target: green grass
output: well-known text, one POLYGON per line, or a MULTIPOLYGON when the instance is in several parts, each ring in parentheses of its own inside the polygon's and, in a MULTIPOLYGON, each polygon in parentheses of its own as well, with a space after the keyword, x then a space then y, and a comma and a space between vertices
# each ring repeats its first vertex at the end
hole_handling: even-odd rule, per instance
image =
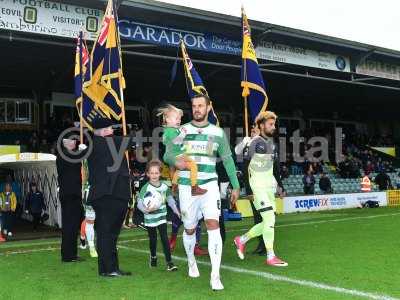
MULTIPOLYGON (((249 242, 248 247, 249 252, 244 261, 239 260, 232 245, 232 240, 234 236, 243 232, 251 226, 251 220, 227 223, 227 240, 225 244, 222 264, 228 268, 222 268, 221 275, 226 289, 222 292, 212 292, 209 288, 209 278, 210 266, 199 263, 201 277, 197 279, 188 279, 183 247, 180 242, 175 252, 175 262, 179 268, 178 272, 170 273, 166 272, 163 256, 159 256, 159 267, 153 270, 148 267, 148 244, 145 231, 139 230, 127 230, 122 233, 119 253, 121 269, 133 271, 135 276, 115 279, 106 279, 97 277, 97 261, 89 258, 87 251, 81 251, 80 255, 88 259, 84 262, 75 264, 61 264, 59 253, 59 240, 53 239, 4 243, 0 245, 0 299, 212 299, 372 299, 367 297, 362 297, 262 277, 256 274, 240 273, 241 269, 283 276, 287 278, 313 282, 348 289, 400 299, 400 261, 399 257, 400 241, 400 208, 380 208, 365 210, 349 210, 285 215, 277 216, 276 237, 276 252, 289 262, 289 267, 280 269, 263 265, 264 258, 250 254, 251 250, 256 246, 256 241, 249 242)), ((208 257, 201 257, 198 261, 209 262, 208 257)), ((205 234, 201 242, 206 245, 207 239, 205 234)))

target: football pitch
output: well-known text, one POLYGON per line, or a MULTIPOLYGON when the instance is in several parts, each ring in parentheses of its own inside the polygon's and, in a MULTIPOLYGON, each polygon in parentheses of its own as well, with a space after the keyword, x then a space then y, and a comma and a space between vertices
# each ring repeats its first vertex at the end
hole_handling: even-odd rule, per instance
MULTIPOLYGON (((101 278, 97 276, 97 260, 90 258, 87 250, 80 250, 80 256, 86 258, 85 262, 64 264, 60 262, 59 239, 51 239, 3 243, 0 247, 0 299, 197 299, 400 299, 400 208, 379 208, 377 209, 355 209, 336 211, 281 215, 277 217, 275 240, 276 253, 289 263, 288 268, 276 268, 264 265, 264 258, 250 253, 257 245, 257 240, 248 242, 246 260, 238 260, 232 241, 234 236, 245 232, 253 224, 251 219, 235 222, 227 222, 227 239, 224 246, 221 271, 221 275, 225 290, 220 292, 211 291, 209 285, 210 266, 208 257, 197 258, 201 277, 194 279, 188 278, 184 251, 181 238, 174 253, 174 262, 180 267, 177 272, 167 273, 160 243, 158 247, 158 267, 152 270, 149 266, 148 240, 146 232, 140 229, 124 230, 121 234, 119 245, 120 269, 132 271, 134 276, 119 278, 101 278)), ((207 237, 205 232, 202 238, 202 245, 206 247, 207 237)))

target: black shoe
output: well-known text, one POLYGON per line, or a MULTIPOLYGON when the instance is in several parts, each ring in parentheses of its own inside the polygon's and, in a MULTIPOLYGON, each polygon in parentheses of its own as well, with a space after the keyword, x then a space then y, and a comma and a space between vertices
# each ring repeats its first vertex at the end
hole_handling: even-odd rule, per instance
POLYGON ((260 250, 256 253, 260 256, 266 256, 267 255, 267 251, 263 249, 261 250, 260 250))
POLYGON ((115 277, 119 277, 124 276, 117 272, 111 272, 109 273, 101 273, 100 276, 105 277, 113 278, 115 277))
POLYGON ((172 262, 168 262, 170 263, 167 263, 167 271, 172 272, 172 271, 176 271, 178 270, 177 266, 175 266, 172 262))
POLYGON ((86 260, 80 257, 75 257, 77 258, 67 259, 62 259, 62 262, 68 263, 71 262, 82 262, 86 260))
POLYGON ((80 239, 80 248, 82 249, 86 249, 86 240, 81 238, 80 239))
POLYGON ((266 247, 257 247, 252 253, 252 254, 257 255, 263 256, 267 254, 267 252, 265 248, 266 247))
POLYGON ((266 255, 266 250, 265 246, 263 242, 260 242, 257 247, 252 253, 252 254, 265 255, 266 255))
POLYGON ((78 256, 75 258, 71 260, 74 262, 82 262, 86 260, 87 259, 82 258, 78 256))
POLYGON ((157 267, 157 257, 150 257, 150 267, 157 267))
POLYGON ((122 276, 131 276, 132 274, 132 272, 128 271, 119 270, 116 272, 122 276))

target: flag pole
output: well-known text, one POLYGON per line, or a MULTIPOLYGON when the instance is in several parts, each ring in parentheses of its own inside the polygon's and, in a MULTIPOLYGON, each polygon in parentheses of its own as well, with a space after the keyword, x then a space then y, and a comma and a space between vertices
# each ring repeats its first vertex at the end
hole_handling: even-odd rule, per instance
MULTIPOLYGON (((117 37, 116 40, 118 47, 120 62, 120 71, 119 69, 121 81, 119 85, 120 91, 120 98, 122 106, 121 107, 121 119, 123 132, 123 136, 127 135, 126 119, 125 108, 125 104, 124 97, 123 88, 126 85, 124 75, 123 77, 122 68, 123 68, 122 63, 122 57, 121 44, 118 25, 119 21, 118 18, 117 7, 113 0, 110 0, 115 18, 116 30, 117 37)), ((125 157, 126 155, 128 169, 130 169, 129 155, 128 151, 129 150, 125 151, 125 157)), ((130 186, 131 194, 132 194, 131 184, 130 186)))
POLYGON ((125 87, 125 80, 123 76, 122 69, 122 54, 120 42, 120 38, 118 24, 119 23, 117 10, 118 8, 115 1, 114 0, 110 0, 111 2, 111 6, 115 19, 116 29, 116 33, 117 37, 116 40, 118 47, 119 56, 120 62, 120 77, 121 81, 119 85, 120 91, 120 98, 122 106, 121 107, 121 119, 123 131, 123 135, 127 134, 126 122, 125 107, 123 88, 125 87))
POLYGON ((80 39, 79 46, 80 50, 79 57, 79 65, 80 71, 79 69, 81 81, 81 87, 80 94, 81 92, 80 98, 81 96, 80 107, 80 143, 83 144, 83 100, 83 84, 84 80, 83 76, 84 76, 82 71, 82 53, 83 39, 83 35, 82 31, 80 31, 79 38, 80 39))
MULTIPOLYGON (((249 90, 247 86, 245 85, 244 84, 242 95, 244 99, 244 109, 245 135, 247 137, 249 136, 248 119, 248 100, 249 90)), ((243 58, 242 66, 243 64, 243 78, 246 85, 247 79, 247 73, 246 66, 246 62, 243 58)))
POLYGON ((245 96, 244 99, 244 112, 245 128, 245 132, 247 138, 249 136, 248 119, 248 96, 245 96))
MULTIPOLYGON (((122 126, 123 130, 123 136, 126 136, 127 134, 126 122, 125 105, 123 89, 126 86, 125 79, 122 72, 122 55, 120 38, 118 24, 118 16, 117 9, 118 9, 113 0, 109 0, 111 1, 112 8, 114 13, 116 26, 116 32, 117 36, 116 40, 118 45, 119 56, 120 60, 120 71, 119 69, 121 81, 119 85, 120 91, 120 98, 122 106, 121 107, 122 126)), ((130 173, 130 167, 129 154, 127 149, 125 153, 127 164, 129 175, 130 173)), ((131 197, 135 196, 133 194, 131 181, 129 181, 129 185, 130 193, 131 197)))
MULTIPOLYGON (((83 73, 83 61, 82 63, 83 57, 83 34, 82 29, 79 34, 79 64, 79 69, 81 82, 80 99, 81 97, 80 106, 80 114, 79 112, 80 120, 79 124, 80 128, 80 144, 83 144, 83 92, 83 87, 84 77, 82 76, 86 76, 83 73)), ((81 180, 83 185, 84 181, 86 182, 86 171, 84 167, 84 160, 82 160, 81 163, 81 180)))
POLYGON ((121 86, 120 87, 120 91, 122 107, 122 122, 123 134, 124 136, 127 135, 126 120, 125 112, 124 97, 123 90, 121 86))
MULTIPOLYGON (((247 78, 247 74, 246 61, 243 57, 243 44, 242 47, 242 64, 243 68, 242 72, 243 72, 242 76, 243 76, 242 82, 244 82, 242 93, 242 97, 244 98, 244 117, 245 127, 244 125, 245 132, 245 136, 248 137, 249 136, 248 119, 248 97, 250 92, 248 86, 246 86, 247 78)), ((244 9, 243 4, 241 8, 242 26, 242 45, 244 42, 244 9)))

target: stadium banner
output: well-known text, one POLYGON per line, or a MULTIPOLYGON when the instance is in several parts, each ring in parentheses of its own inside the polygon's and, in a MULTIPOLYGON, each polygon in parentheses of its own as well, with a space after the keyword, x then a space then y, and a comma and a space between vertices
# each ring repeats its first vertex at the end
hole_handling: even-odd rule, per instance
POLYGON ((396 65, 367 59, 362 63, 356 66, 356 73, 364 75, 372 76, 395 80, 400 80, 400 65, 396 65))
MULTIPOLYGON (((84 39, 95 41, 103 15, 102 10, 43 0, 0 0, 0 29, 40 34, 70 38, 77 38, 80 30, 84 30, 84 39)), ((121 38, 138 42, 177 47, 181 37, 188 48, 208 52, 235 55, 241 55, 242 47, 242 41, 208 32, 198 32, 148 24, 140 23, 121 17, 119 21, 119 30, 121 38)), ((262 46, 257 47, 257 58, 274 61, 345 72, 350 72, 349 58, 333 54, 284 45, 277 45, 262 41, 262 46)))
POLYGON ((72 5, 63 3, 39 0, 0 0, 0 29, 41 34, 71 38, 76 38, 82 29, 85 33, 85 38, 89 40, 95 40, 97 35, 103 14, 101 10, 72 5))
POLYGON ((379 151, 391 156, 396 157, 396 151, 395 147, 370 147, 373 149, 377 151, 379 151))
POLYGON ((253 216, 253 212, 251 207, 250 200, 246 198, 239 198, 237 201, 236 206, 237 212, 241 213, 241 215, 243 218, 247 217, 251 217, 253 216))
POLYGON ((12 154, 16 154, 20 153, 20 146, 18 145, 0 145, 0 156, 5 155, 12 154))
POLYGON ((234 40, 227 37, 216 35, 212 33, 206 33, 183 30, 161 26, 140 23, 130 20, 125 19, 121 17, 119 21, 119 28, 121 39, 125 39, 144 43, 148 43, 166 46, 171 46, 177 48, 180 42, 181 37, 187 48, 203 51, 226 54, 241 55, 242 45, 240 40, 234 40))
POLYGON ((285 197, 283 201, 283 213, 304 212, 313 211, 328 210, 352 208, 361 207, 359 206, 367 201, 378 201, 380 206, 387 206, 388 203, 387 198, 387 192, 372 192, 370 193, 362 193, 340 194, 319 195, 297 196, 285 197))
POLYGON ((347 57, 330 53, 317 51, 300 47, 289 46, 282 44, 276 44, 272 42, 261 41, 256 48, 257 57, 262 59, 303 66, 343 72, 350 72, 350 59, 347 57))
POLYGON ((388 190, 387 192, 388 206, 400 206, 400 190, 388 190))
MULTIPOLYGON (((241 55, 242 47, 242 42, 225 36, 218 35, 211 33, 198 32, 183 30, 161 26, 140 23, 127 19, 121 18, 119 22, 119 29, 121 38, 138 42, 178 47, 181 36, 184 41, 186 46, 190 49, 216 53, 235 55, 241 55)), ((293 47, 286 45, 276 44, 272 44, 268 42, 263 42, 256 49, 257 58, 286 63, 345 72, 350 72, 350 62, 349 58, 329 53, 316 51, 299 47, 293 47)))

